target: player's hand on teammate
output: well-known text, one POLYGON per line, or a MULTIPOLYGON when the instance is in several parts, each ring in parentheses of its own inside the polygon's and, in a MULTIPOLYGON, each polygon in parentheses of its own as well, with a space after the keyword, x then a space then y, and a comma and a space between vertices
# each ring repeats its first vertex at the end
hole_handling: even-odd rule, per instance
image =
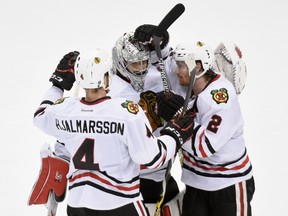
POLYGON ((152 91, 148 90, 149 91, 141 92, 140 97, 140 99, 138 103, 144 111, 149 121, 152 128, 152 131, 154 131, 159 127, 163 126, 163 120, 157 115, 156 110, 156 93, 152 91))
MULTIPOLYGON (((154 32, 157 27, 158 26, 148 24, 144 24, 139 26, 138 26, 135 31, 134 34, 135 39, 139 40, 140 42, 148 44, 151 51, 155 49, 154 46, 153 40, 153 36, 154 32)), ((168 43, 169 41, 169 34, 167 30, 166 30, 163 35, 162 37, 160 46, 162 50, 168 43)))
POLYGON ((171 92, 160 91, 162 92, 157 93, 156 99, 157 105, 157 112, 158 116, 162 118, 166 121, 168 121, 172 119, 172 118, 179 109, 183 106, 184 102, 184 101, 183 97, 174 93, 170 91, 171 92))
POLYGON ((78 50, 73 52, 69 52, 68 54, 64 55, 57 66, 57 67, 52 75, 49 80, 51 82, 56 86, 62 89, 69 90, 72 88, 74 81, 75 83, 74 66, 75 62, 77 57, 79 54, 78 50))
POLYGON ((184 143, 192 138, 193 134, 195 113, 190 110, 188 110, 185 115, 177 114, 169 121, 167 123, 160 132, 161 135, 168 135, 172 136, 175 140, 177 145, 177 149, 181 148, 181 147, 184 143))

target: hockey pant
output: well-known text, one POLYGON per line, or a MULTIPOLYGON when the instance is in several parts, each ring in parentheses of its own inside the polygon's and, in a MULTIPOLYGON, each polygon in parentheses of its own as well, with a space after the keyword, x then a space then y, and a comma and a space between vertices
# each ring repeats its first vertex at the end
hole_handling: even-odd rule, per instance
POLYGON ((76 208, 68 206, 67 209, 67 215, 70 216, 149 216, 148 210, 147 209, 143 203, 143 202, 139 200, 121 207, 115 209, 107 210, 96 210, 85 208, 76 208))
POLYGON ((206 191, 195 188, 186 185, 186 192, 183 198, 183 207, 182 216, 189 216, 191 215, 196 216, 208 215, 215 216, 239 216, 237 215, 246 216, 252 216, 250 203, 253 197, 254 191, 255 190, 254 181, 253 177, 245 181, 240 182, 225 188, 219 190, 213 191, 206 191))

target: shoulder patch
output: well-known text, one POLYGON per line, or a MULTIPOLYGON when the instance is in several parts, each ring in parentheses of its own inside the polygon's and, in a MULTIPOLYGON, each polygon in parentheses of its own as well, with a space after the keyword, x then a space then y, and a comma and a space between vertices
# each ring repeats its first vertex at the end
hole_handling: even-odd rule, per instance
POLYGON ((137 105, 136 103, 132 101, 127 100, 121 104, 122 107, 127 109, 128 111, 129 112, 133 114, 137 114, 139 111, 138 103, 137 105))
POLYGON ((56 100, 54 104, 57 105, 57 104, 61 104, 67 97, 63 97, 65 98, 61 98, 57 100, 56 100))
POLYGON ((210 92, 214 101, 218 104, 223 103, 227 103, 229 99, 228 90, 226 88, 222 88, 218 90, 218 89, 213 90, 210 92))

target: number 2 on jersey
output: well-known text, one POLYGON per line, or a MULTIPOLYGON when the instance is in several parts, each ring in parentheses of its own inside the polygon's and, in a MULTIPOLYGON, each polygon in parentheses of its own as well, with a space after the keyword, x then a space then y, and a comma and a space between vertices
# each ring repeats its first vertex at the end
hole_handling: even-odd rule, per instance
POLYGON ((99 172, 99 165, 98 163, 94 163, 94 146, 95 140, 93 139, 86 138, 80 146, 77 151, 73 157, 73 162, 76 169, 89 170, 98 170, 99 172))
POLYGON ((208 130, 216 134, 218 130, 218 128, 222 121, 222 118, 219 116, 215 114, 215 116, 214 114, 211 118, 211 121, 209 123, 207 127, 207 131, 208 130))

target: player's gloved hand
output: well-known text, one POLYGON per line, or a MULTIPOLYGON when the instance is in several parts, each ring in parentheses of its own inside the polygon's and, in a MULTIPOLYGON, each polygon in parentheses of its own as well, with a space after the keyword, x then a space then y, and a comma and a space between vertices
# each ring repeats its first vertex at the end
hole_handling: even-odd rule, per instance
POLYGON ((169 121, 179 109, 183 106, 184 102, 184 101, 183 97, 174 93, 170 91, 171 92, 160 91, 162 92, 157 93, 156 99, 157 105, 157 114, 166 121, 169 121))
POLYGON ((60 61, 55 70, 55 71, 50 78, 49 81, 53 83, 53 85, 54 85, 62 89, 69 90, 72 88, 74 81, 75 83, 74 66, 77 57, 79 54, 79 52, 77 51, 73 51, 75 52, 70 52, 63 57, 60 61))
MULTIPOLYGON (((154 47, 153 38, 153 34, 157 26, 148 24, 144 24, 137 27, 134 33, 134 38, 144 43, 148 43, 149 47, 151 51, 155 49, 154 47)), ((169 41, 169 34, 167 30, 166 30, 163 35, 162 37, 160 46, 162 50, 168 43, 169 41)))
POLYGON ((183 117, 180 113, 176 115, 169 121, 167 123, 160 132, 161 135, 169 135, 173 137, 176 141, 177 145, 177 150, 187 141, 191 139, 193 135, 194 121, 195 114, 191 111, 189 109, 183 117))
POLYGON ((158 127, 162 127, 163 125, 163 121, 156 113, 156 93, 152 91, 148 90, 149 91, 141 92, 140 97, 140 99, 138 103, 144 111, 150 123, 153 133, 158 127))

